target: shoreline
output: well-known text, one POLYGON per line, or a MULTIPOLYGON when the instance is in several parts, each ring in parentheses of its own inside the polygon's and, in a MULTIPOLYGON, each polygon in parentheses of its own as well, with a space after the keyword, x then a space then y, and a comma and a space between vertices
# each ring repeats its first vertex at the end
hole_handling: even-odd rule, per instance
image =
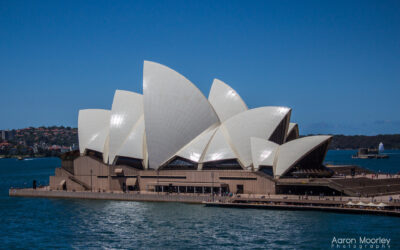
POLYGON ((84 192, 75 192, 50 190, 46 187, 38 189, 27 188, 19 189, 13 188, 9 189, 9 197, 52 198, 73 199, 107 200, 126 201, 149 202, 175 202, 197 204, 203 204, 207 207, 220 207, 231 208, 254 209, 292 210, 301 211, 305 210, 354 214, 362 214, 391 216, 400 217, 400 204, 392 205, 397 210, 381 209, 376 209, 353 207, 345 207, 345 201, 331 200, 333 201, 321 200, 295 200, 268 198, 262 200, 258 199, 241 198, 222 196, 214 196, 214 201, 212 195, 187 195, 165 194, 123 193, 93 192, 86 191, 84 192))
POLYGON ((38 155, 33 155, 35 156, 27 155, 14 155, 10 156, 0 155, 0 159, 18 159, 23 158, 21 159, 37 158, 58 158, 58 156, 54 156, 38 155))
MULTIPOLYGON (((60 158, 58 157, 62 154, 60 152, 59 154, 51 155, 44 155, 46 154, 40 155, 17 155, 0 155, 0 159, 11 159, 16 158, 14 159, 21 158, 60 158)), ((358 150, 358 148, 331 148, 327 150, 330 151, 351 151, 358 150)), ((400 148, 388 148, 384 150, 387 151, 400 151, 400 148)), ((384 154, 392 154, 394 153, 388 152, 384 154)))

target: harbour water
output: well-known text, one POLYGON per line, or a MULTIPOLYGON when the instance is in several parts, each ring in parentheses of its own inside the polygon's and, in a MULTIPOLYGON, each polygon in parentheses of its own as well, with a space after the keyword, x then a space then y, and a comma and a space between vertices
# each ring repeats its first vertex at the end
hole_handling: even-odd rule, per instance
MULTIPOLYGON (((54 174, 54 168, 60 165, 59 159, 55 158, 20 160, 13 159, 0 159, 0 248, 10 249, 17 248, 55 248, 59 249, 116 248, 130 249, 143 248, 163 249, 222 248, 257 248, 270 249, 277 248, 300 249, 330 249, 333 238, 355 238, 359 249, 358 237, 390 239, 390 249, 400 249, 400 218, 383 216, 340 214, 310 211, 287 211, 219 208, 209 208, 199 205, 172 203, 139 202, 26 198, 8 197, 8 188, 30 186, 34 178, 42 185, 48 184, 48 176, 54 174)), ((357 164, 376 171, 396 173, 400 170, 400 151, 384 151, 390 155, 389 159, 360 160, 349 157, 356 151, 329 151, 326 160, 331 163, 340 164, 357 164)))
POLYGON ((347 165, 352 164, 361 166, 375 172, 379 172, 395 174, 400 172, 400 150, 386 150, 382 153, 390 157, 387 159, 352 159, 351 156, 356 154, 358 150, 330 150, 327 154, 325 160, 325 164, 334 164, 338 165, 342 164, 347 165))

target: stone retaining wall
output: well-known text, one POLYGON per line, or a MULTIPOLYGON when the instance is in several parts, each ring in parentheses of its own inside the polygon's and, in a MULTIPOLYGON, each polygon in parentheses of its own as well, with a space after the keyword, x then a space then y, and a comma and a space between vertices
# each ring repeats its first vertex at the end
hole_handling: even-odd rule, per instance
MULTIPOLYGON (((55 190, 51 191, 44 189, 35 189, 36 190, 29 188, 25 189, 9 189, 9 196, 20 197, 31 197, 54 198, 66 198, 89 199, 114 200, 141 201, 150 201, 173 202, 198 203, 202 203, 204 201, 211 201, 213 197, 201 195, 197 196, 181 195, 167 194, 148 194, 126 193, 116 193, 94 192, 77 192, 61 191, 55 190)), ((215 199, 218 200, 224 199, 227 197, 217 197, 216 195, 215 199)))

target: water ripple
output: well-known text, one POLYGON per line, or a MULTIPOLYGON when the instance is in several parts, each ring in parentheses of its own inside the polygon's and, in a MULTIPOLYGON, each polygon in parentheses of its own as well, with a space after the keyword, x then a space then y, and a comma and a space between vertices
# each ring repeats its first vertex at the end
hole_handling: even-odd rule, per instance
POLYGON ((0 223, 1 227, 0 234, 1 248, 10 249, 18 248, 83 249, 252 249, 274 249, 278 248, 295 249, 321 249, 330 248, 331 237, 354 237, 363 236, 392 238, 392 249, 400 249, 400 218, 364 215, 352 215, 305 211, 285 211, 217 208, 210 208, 199 205, 171 203, 82 200, 64 199, 46 199, 14 198, 8 197, 8 188, 16 183, 35 179, 45 182, 54 171, 57 160, 51 159, 29 161, 29 170, 26 162, 10 161, 0 161, 0 223))

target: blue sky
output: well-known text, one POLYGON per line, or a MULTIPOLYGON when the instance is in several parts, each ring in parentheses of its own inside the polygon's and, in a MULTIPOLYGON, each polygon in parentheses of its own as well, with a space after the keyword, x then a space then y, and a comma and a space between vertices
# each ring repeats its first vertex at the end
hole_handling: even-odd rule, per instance
POLYGON ((0 1, 0 129, 47 125, 77 126, 78 109, 87 108, 110 108, 115 88, 141 92, 143 60, 151 60, 167 65, 189 78, 207 97, 213 78, 219 78, 235 88, 250 108, 269 105, 288 106, 292 108, 292 120, 299 123, 302 134, 318 133, 359 134, 400 133, 400 1, 118 1, 0 1))

